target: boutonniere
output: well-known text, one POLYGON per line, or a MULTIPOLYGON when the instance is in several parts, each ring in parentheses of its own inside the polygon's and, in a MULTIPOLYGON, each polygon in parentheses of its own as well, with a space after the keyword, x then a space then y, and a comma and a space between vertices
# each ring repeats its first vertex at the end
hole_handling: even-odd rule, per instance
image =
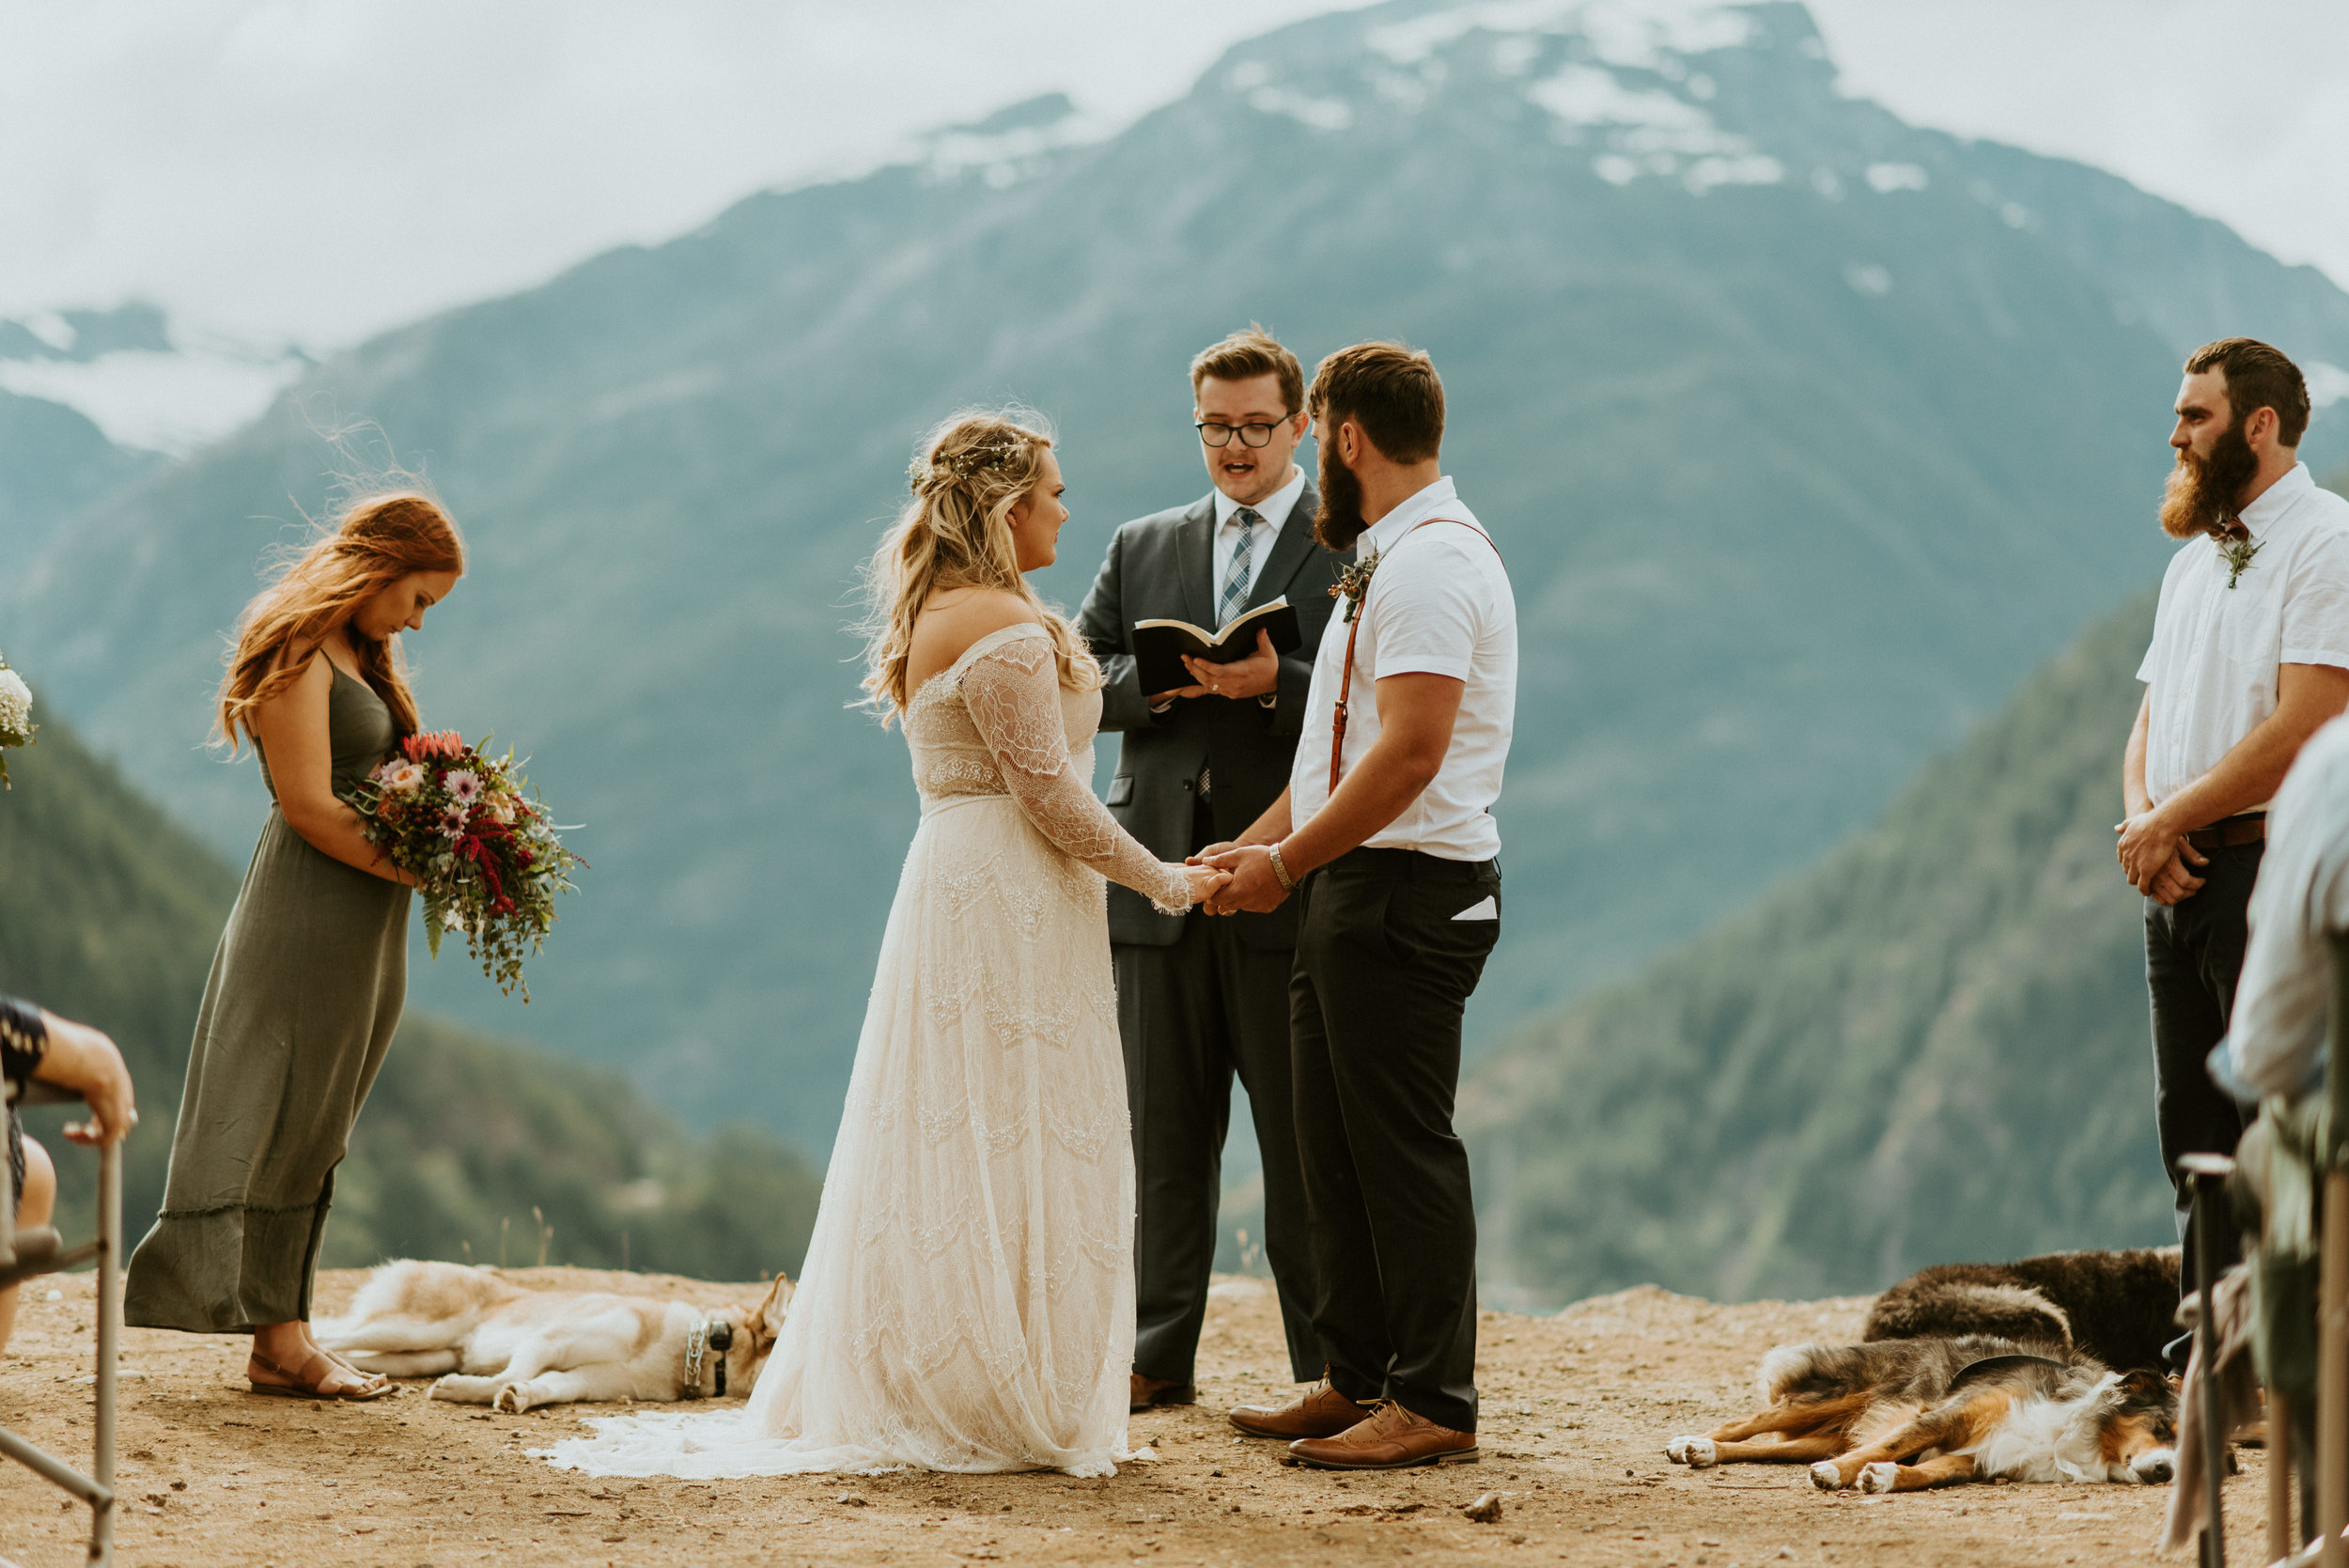
POLYGON ((2251 565, 2255 556, 2263 547, 2261 543, 2253 540, 2246 529, 2239 537, 2214 536, 2214 541, 2229 569, 2228 589, 2235 588, 2240 577, 2251 565))
POLYGON ((1361 557, 1343 569, 1337 582, 1328 590, 1330 597, 1346 601, 1342 619, 1350 625, 1365 600, 1372 578, 1380 561, 1380 554, 1375 549, 1370 554, 1361 557))

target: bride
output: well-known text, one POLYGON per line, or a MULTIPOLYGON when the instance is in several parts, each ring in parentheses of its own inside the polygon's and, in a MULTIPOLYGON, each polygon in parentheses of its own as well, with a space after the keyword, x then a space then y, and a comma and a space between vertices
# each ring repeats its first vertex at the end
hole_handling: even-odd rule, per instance
POLYGON ((555 1464, 597 1474, 717 1478, 813 1471, 1061 1469, 1074 1475, 1110 1475, 1126 1446, 1132 1347, 1134 1178, 1106 926, 1105 875, 1178 913, 1221 880, 1215 873, 1161 862, 1116 825, 1089 789, 1101 674, 1066 620, 1045 606, 1021 575, 1050 564, 1066 510, 1050 438, 1004 416, 970 413, 937 429, 911 469, 913 495, 869 571, 876 609, 864 687, 885 718, 903 719, 924 811, 894 896, 813 1238, 787 1323, 748 1404, 739 1411, 601 1419, 598 1434, 541 1451, 555 1464))

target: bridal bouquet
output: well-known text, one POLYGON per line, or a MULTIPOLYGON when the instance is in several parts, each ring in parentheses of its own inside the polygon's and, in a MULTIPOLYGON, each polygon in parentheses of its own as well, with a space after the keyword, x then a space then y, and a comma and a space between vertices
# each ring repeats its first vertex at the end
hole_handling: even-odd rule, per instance
POLYGON ((457 731, 412 735, 360 784, 350 801, 361 815, 365 835, 399 869, 415 876, 424 897, 426 938, 435 958, 444 931, 462 930, 470 952, 506 995, 520 987, 528 1001, 521 970, 525 952, 536 955, 555 920, 553 894, 575 890, 568 874, 587 863, 563 846, 542 802, 525 797, 526 782, 509 751, 500 758, 465 744, 457 731))
POLYGON ((30 691, 21 676, 9 669, 4 658, 0 658, 0 787, 11 789, 4 749, 32 745, 36 729, 30 719, 32 698, 30 691))

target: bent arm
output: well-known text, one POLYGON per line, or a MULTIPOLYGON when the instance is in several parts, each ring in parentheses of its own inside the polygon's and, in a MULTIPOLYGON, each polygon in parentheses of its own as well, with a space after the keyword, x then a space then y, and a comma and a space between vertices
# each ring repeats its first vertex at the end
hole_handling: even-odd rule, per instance
POLYGON ((2145 782, 2150 716, 2150 685, 2142 699, 2124 750, 2123 786, 2123 790, 2124 816, 2139 816, 2151 808, 2151 803, 2145 782))
POLYGON ((414 886, 415 878, 393 866, 365 836, 358 812, 333 793, 329 706, 333 671, 325 654, 313 652, 307 668, 297 680, 255 711, 255 731, 267 759, 279 807, 288 826, 309 844, 331 858, 390 881, 414 886))
POLYGON ((1350 771, 1323 808, 1282 843, 1283 861, 1294 878, 1353 849, 1397 819, 1437 776, 1447 754, 1465 688, 1463 679, 1416 671, 1377 679, 1375 689, 1380 729, 1378 739, 1350 771))
POLYGON ((994 759, 1010 794, 1037 831, 1061 850, 1114 881, 1143 893, 1162 912, 1180 915, 1190 906, 1190 881, 1182 868, 1160 862, 1116 822, 1071 767, 1058 689, 1058 671, 1050 643, 1030 637, 1001 645, 974 660, 963 678, 963 696, 974 724, 994 759))
MULTIPOLYGON (((2286 663, 2279 667, 2277 708, 2232 747, 2210 770, 2153 809, 2179 832, 2190 831, 2258 806, 2273 799, 2309 736, 2349 706, 2349 670, 2328 665, 2286 663)), ((2142 755, 2138 762, 2141 789, 2142 755)))

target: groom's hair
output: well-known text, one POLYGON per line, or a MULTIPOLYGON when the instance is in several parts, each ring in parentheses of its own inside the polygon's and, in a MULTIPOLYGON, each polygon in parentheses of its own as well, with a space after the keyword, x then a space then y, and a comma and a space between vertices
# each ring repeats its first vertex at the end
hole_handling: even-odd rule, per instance
POLYGON ((1439 455, 1444 426, 1443 386, 1428 354, 1397 343, 1367 342, 1337 351, 1320 362, 1306 404, 1325 436, 1348 417, 1356 421, 1384 457, 1398 463, 1414 463, 1433 458, 1439 455))
POLYGON ((1302 408, 1304 399, 1304 375, 1299 359, 1262 326, 1252 321, 1247 329, 1233 333, 1198 352, 1189 369, 1195 396, 1203 380, 1210 377, 1224 380, 1241 380, 1269 374, 1278 377, 1283 399, 1291 414, 1302 408))
POLYGON ((2225 380, 2233 427, 2239 428, 2251 412, 2263 406, 2275 410, 2279 419, 2278 442, 2283 447, 2295 449, 2310 419, 2311 404, 2303 375, 2297 365, 2281 351, 2260 340, 2239 337, 2214 341, 2194 351, 2184 366, 2189 376, 2217 367, 2225 380))

